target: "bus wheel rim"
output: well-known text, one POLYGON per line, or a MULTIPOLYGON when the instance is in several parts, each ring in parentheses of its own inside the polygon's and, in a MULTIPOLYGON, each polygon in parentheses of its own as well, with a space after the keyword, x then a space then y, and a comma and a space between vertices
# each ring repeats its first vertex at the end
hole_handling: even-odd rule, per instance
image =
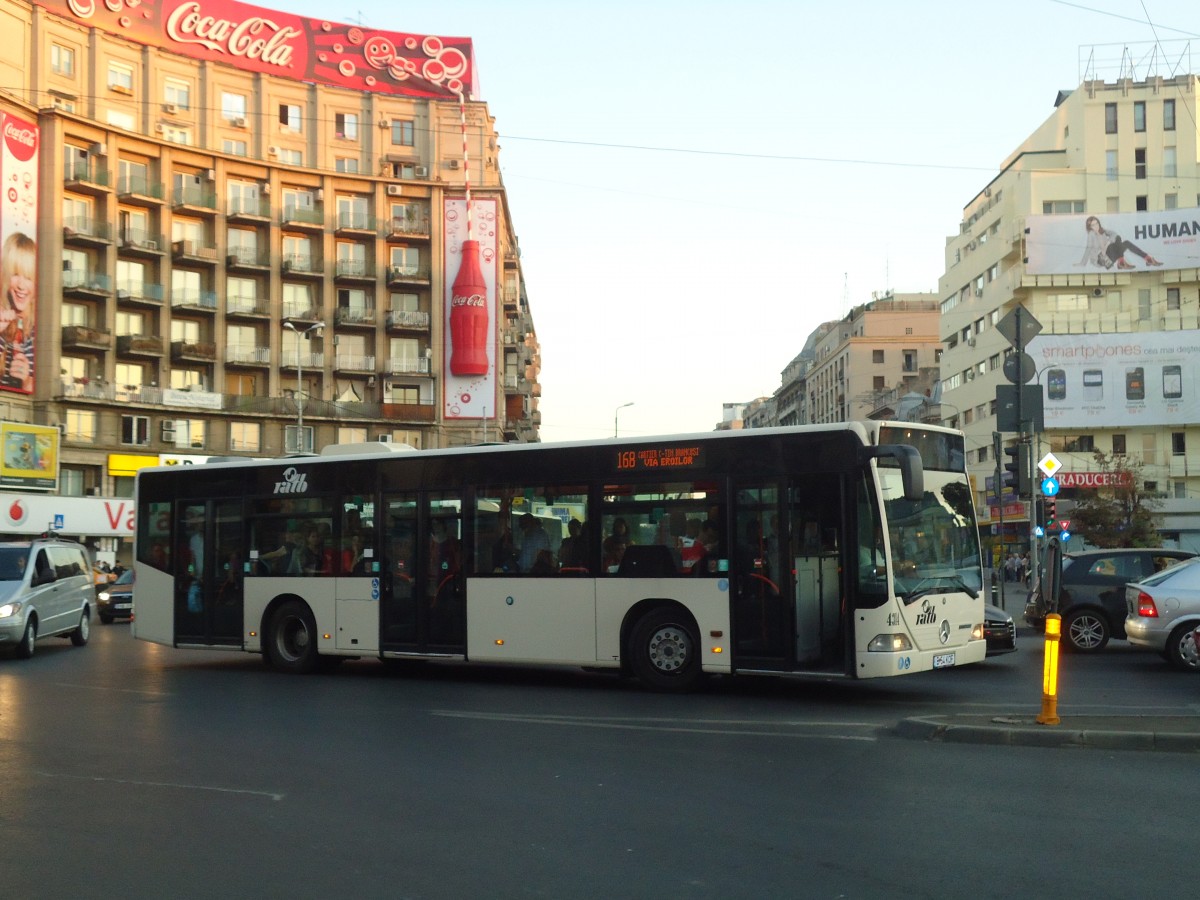
POLYGON ((676 626, 669 625, 658 629, 652 635, 647 648, 649 660, 656 669, 663 673, 674 674, 684 667, 689 660, 691 651, 690 640, 685 630, 676 626))

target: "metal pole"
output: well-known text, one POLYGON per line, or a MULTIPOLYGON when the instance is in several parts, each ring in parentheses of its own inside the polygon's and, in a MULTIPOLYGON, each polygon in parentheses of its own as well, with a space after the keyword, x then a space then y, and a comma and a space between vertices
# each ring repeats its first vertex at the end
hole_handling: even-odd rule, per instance
POLYGON ((634 402, 630 401, 617 407, 614 412, 614 438, 618 438, 618 415, 620 410, 634 405, 634 402))

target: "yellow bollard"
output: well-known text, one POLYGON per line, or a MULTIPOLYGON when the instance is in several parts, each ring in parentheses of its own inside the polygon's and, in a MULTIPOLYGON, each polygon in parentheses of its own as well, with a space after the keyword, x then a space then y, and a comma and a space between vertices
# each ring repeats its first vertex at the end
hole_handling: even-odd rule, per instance
POLYGON ((1057 694, 1058 664, 1061 634, 1061 616, 1052 612, 1045 617, 1045 635, 1042 706, 1041 712, 1036 719, 1037 723, 1045 725, 1056 725, 1061 723, 1057 713, 1057 694))

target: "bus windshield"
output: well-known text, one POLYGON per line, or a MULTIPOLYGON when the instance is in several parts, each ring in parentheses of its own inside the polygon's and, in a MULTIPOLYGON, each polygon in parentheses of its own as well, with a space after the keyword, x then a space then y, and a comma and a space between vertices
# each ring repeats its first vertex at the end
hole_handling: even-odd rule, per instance
POLYGON ((982 587, 978 534, 970 492, 961 475, 946 471, 925 471, 925 497, 917 502, 904 500, 900 476, 898 470, 880 467, 879 477, 884 503, 883 513, 888 525, 893 566, 893 587, 895 594, 908 605, 930 593, 966 592, 975 598, 982 587))

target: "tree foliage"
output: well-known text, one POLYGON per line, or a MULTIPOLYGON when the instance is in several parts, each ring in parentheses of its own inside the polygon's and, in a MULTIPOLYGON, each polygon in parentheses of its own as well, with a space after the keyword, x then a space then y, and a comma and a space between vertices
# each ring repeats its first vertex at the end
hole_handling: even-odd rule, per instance
POLYGON ((1093 454, 1099 471, 1109 477, 1102 479, 1107 485, 1087 492, 1071 511, 1071 531, 1079 534, 1091 545, 1103 549, 1127 547, 1155 547, 1161 543, 1154 512, 1162 501, 1144 491, 1141 462, 1119 454, 1110 455, 1098 450, 1093 454))

